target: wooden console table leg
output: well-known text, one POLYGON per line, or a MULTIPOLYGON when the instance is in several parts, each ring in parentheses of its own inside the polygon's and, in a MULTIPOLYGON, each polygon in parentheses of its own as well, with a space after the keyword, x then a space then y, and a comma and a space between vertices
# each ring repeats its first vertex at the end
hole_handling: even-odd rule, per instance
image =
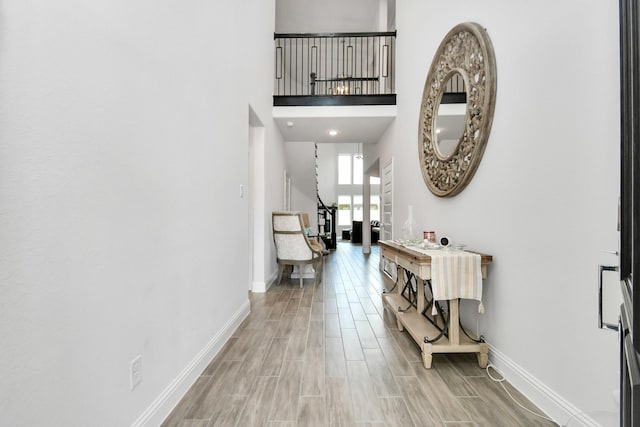
POLYGON ((460 328, 459 305, 459 299, 448 300, 449 313, 448 336, 449 340, 452 345, 460 345, 460 328))
MULTIPOLYGON (((405 284, 404 281, 404 269, 398 264, 396 259, 396 292, 397 294, 401 295, 405 284)), ((396 319, 397 327, 400 332, 404 331, 404 327, 399 318, 400 313, 398 312, 396 315, 396 319)), ((400 308, 398 306, 398 311, 400 308)))
POLYGON ((425 369, 430 369, 432 365, 432 358, 433 360, 432 351, 432 344, 423 343, 422 348, 422 357, 423 365, 425 369))
POLYGON ((395 291, 396 293, 401 295, 405 284, 404 281, 404 268, 400 266, 400 265, 396 263, 396 283, 401 286, 396 286, 396 290, 395 291))
POLYGON ((399 331, 403 331, 404 327, 401 322, 399 318, 400 313, 396 313, 395 308, 390 306, 390 304, 384 297, 383 299, 383 306, 390 310, 396 320, 396 324, 399 331))
POLYGON ((481 345, 480 343, 480 351, 481 352, 477 353, 477 356, 479 367, 483 369, 487 367, 488 363, 488 346, 486 343, 482 343, 481 345))

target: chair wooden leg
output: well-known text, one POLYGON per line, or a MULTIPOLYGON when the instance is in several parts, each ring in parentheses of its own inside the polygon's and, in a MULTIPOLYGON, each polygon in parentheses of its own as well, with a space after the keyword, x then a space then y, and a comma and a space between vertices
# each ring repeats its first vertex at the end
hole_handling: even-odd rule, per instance
POLYGON ((314 265, 315 275, 315 284, 317 285, 322 281, 323 267, 323 257, 320 257, 318 261, 316 261, 314 265))
POLYGON ((284 270, 284 266, 285 265, 281 264, 279 266, 279 274, 277 284, 280 285, 281 283, 282 278, 284 270))
POLYGON ((319 274, 318 276, 319 271, 319 267, 316 261, 313 265, 314 273, 314 285, 318 285, 319 281, 318 283, 319 274))

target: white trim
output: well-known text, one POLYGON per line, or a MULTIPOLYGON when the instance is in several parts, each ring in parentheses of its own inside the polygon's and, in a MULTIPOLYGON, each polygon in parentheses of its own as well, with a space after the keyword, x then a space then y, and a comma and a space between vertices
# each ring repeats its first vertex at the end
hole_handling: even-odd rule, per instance
POLYGON ((267 285, 265 282, 259 281, 256 281, 252 282, 252 289, 251 291, 255 293, 265 293, 267 289, 267 285))
POLYGON ((206 345, 139 417, 132 425, 132 427, 155 426, 160 425, 175 407, 204 370, 218 353, 242 322, 250 313, 250 303, 247 299, 223 327, 206 345))
POLYGON ((252 292, 259 293, 265 293, 276 281, 278 277, 277 272, 276 273, 276 274, 271 277, 267 282, 254 282, 254 286, 252 292))
POLYGON ((322 118, 326 117, 330 118, 343 117, 384 117, 395 118, 397 115, 397 105, 379 105, 373 106, 299 106, 273 107, 273 119, 284 118, 322 118))
POLYGON ((590 417, 565 399, 534 376, 528 372, 489 343, 489 349, 490 363, 504 376, 508 382, 551 418, 561 425, 566 425, 567 420, 571 421, 572 425, 580 425, 588 427, 601 427, 601 424, 590 417))
POLYGON ((276 282, 278 279, 278 275, 279 271, 276 271, 272 276, 268 282, 266 289, 268 290, 272 285, 276 284, 276 282))
POLYGON ((394 160, 392 156, 383 166, 381 175, 380 194, 381 198, 380 215, 380 221, 381 225, 380 238, 382 240, 389 240, 393 239, 394 199, 394 160), (384 217, 388 212, 389 218, 384 217), (386 210, 388 207, 389 211, 386 210))

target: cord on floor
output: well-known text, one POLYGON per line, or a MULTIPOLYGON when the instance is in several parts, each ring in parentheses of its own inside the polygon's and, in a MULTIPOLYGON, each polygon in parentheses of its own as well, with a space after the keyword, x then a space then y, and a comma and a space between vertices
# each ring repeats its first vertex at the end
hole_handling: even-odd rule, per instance
POLYGON ((518 406, 531 414, 549 421, 553 423, 559 427, 568 427, 570 422, 575 419, 580 415, 600 413, 607 414, 613 414, 613 412, 604 410, 600 411, 589 411, 581 412, 571 415, 565 423, 561 425, 554 420, 543 415, 534 412, 525 407, 516 400, 514 396, 510 393, 504 384, 503 384, 506 378, 496 367, 489 363, 486 368, 486 372, 488 376, 491 380, 500 384, 506 393, 518 406), (502 377, 500 378, 496 378, 492 376, 489 370, 490 368, 492 369, 502 377))
POLYGON ((556 421, 546 416, 537 413, 527 408, 520 403, 515 398, 508 390, 504 384, 505 379, 506 380, 505 376, 496 369, 493 365, 489 363, 486 368, 486 372, 488 376, 491 380, 500 384, 508 396, 521 408, 531 414, 541 418, 549 421, 561 427, 556 421), (490 368, 492 369, 502 377, 500 378, 496 378, 491 375, 490 368))

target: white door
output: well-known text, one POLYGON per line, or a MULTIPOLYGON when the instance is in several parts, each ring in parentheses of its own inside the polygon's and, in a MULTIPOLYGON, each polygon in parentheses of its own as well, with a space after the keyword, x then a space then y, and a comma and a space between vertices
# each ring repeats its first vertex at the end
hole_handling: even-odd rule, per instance
MULTIPOLYGON (((381 221, 380 240, 393 240, 393 230, 392 226, 393 220, 393 157, 383 166, 382 175, 381 202, 382 201, 381 221)), ((394 264, 381 257, 380 258, 380 269, 388 275, 395 282, 397 278, 397 268, 394 264)))
POLYGON ((393 215, 393 159, 390 159, 388 163, 384 165, 382 172, 382 187, 381 192, 382 204, 381 227, 381 232, 380 239, 385 240, 391 240, 393 237, 392 229, 393 215))

